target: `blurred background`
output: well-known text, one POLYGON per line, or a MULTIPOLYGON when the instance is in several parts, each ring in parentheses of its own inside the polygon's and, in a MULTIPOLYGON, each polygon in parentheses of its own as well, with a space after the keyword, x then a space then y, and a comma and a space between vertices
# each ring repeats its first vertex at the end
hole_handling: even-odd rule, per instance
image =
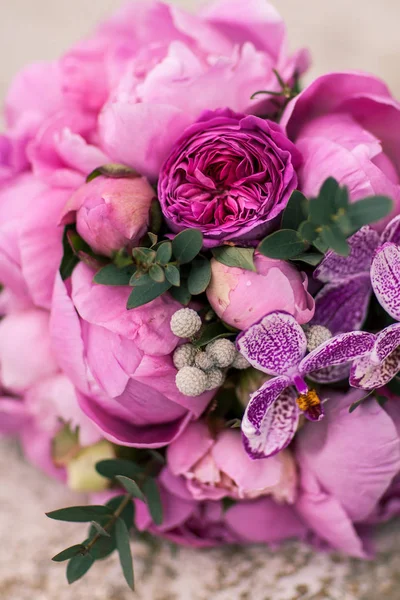
MULTIPOLYGON (((173 553, 168 545, 157 543, 152 547, 135 544, 134 549, 138 599, 156 600, 354 600, 399 599, 398 551, 400 546, 400 531, 392 526, 381 532, 378 541, 380 552, 376 561, 365 563, 337 556, 315 555, 306 547, 296 544, 287 545, 276 553, 262 548, 228 549, 208 551, 179 550, 173 553)), ((15 443, 1 441, 0 449, 0 600, 123 600, 133 597, 122 581, 116 559, 109 560, 72 588, 67 587, 63 566, 50 563, 50 557, 63 548, 80 540, 82 528, 67 524, 56 524, 45 518, 43 511, 78 502, 74 495, 25 464, 15 443)), ((276 0, 274 4, 286 20, 290 45, 293 49, 306 45, 311 51, 314 63, 307 80, 329 70, 361 69, 377 74, 387 82, 396 96, 400 98, 399 0, 334 0, 276 0)), ((90 31, 93 26, 122 3, 117 0, 0 0, 0 98, 3 98, 14 73, 28 62, 54 58, 90 31)), ((173 0, 175 4, 193 9, 205 3, 201 0, 173 0)))

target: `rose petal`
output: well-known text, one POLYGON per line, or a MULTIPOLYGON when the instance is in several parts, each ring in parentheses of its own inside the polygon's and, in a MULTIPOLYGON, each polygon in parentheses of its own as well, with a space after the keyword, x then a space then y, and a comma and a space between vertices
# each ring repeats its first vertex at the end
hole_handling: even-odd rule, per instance
POLYGON ((375 341, 375 335, 365 332, 355 331, 338 335, 322 344, 302 360, 299 366, 299 372, 303 375, 330 366, 348 362, 371 351, 375 341))
POLYGON ((369 273, 370 268, 374 252, 379 244, 379 234, 368 226, 365 226, 347 240, 350 246, 350 253, 347 257, 341 256, 330 250, 314 272, 314 277, 323 282, 341 282, 349 277, 363 273, 369 273))
POLYGON ((363 274, 335 283, 325 285, 315 298, 315 313, 311 325, 316 324, 325 326, 330 330, 333 335, 352 331, 360 329, 366 317, 370 298, 372 291, 370 280, 369 271, 368 274, 363 274))
POLYGON ((307 341, 304 333, 294 317, 286 313, 274 312, 264 317, 237 337, 237 347, 239 352, 256 368, 268 374, 274 375, 279 374, 285 374, 296 366, 305 354, 307 341))
POLYGON ((400 321, 400 296, 399 292, 400 280, 400 249, 397 245, 387 242, 378 249, 373 261, 371 269, 371 280, 373 289, 378 300, 387 313, 395 319, 400 321))
POLYGON ((297 427, 299 412, 295 400, 296 396, 293 390, 287 389, 291 381, 286 377, 277 377, 265 383, 251 398, 242 421, 242 431, 244 439, 244 445, 247 452, 252 459, 265 458, 273 455, 284 449, 292 440, 297 427))

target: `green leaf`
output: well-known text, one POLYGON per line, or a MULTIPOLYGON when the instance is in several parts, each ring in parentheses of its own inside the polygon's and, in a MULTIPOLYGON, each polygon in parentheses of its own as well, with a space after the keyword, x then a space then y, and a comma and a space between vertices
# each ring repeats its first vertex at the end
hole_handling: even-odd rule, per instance
POLYGON ((119 476, 116 476, 116 480, 122 485, 129 494, 144 501, 145 499, 143 494, 136 482, 132 479, 121 475, 117 475, 119 476))
POLYGON ((140 174, 132 168, 128 166, 122 164, 116 163, 107 163, 109 164, 102 165, 93 170, 86 178, 86 182, 90 182, 97 177, 102 175, 111 178, 135 178, 140 177, 140 174))
POLYGON ((338 187, 336 191, 334 200, 337 211, 346 211, 347 213, 347 208, 349 204, 349 194, 347 186, 340 186, 342 187, 338 187))
POLYGON ((98 261, 94 256, 90 247, 79 235, 76 231, 73 225, 67 225, 64 230, 63 239, 63 257, 60 266, 60 273, 63 280, 65 280, 70 277, 76 265, 80 262, 81 258, 85 258, 87 262, 94 260, 96 262, 98 261))
POLYGON ((190 303, 191 297, 191 295, 188 289, 187 284, 186 282, 181 282, 180 286, 178 287, 171 287, 173 288, 169 290, 174 299, 181 303, 182 305, 186 306, 190 303))
POLYGON ((308 203, 307 199, 301 192, 297 190, 293 192, 285 209, 283 215, 281 226, 282 229, 288 229, 297 230, 301 222, 307 219, 307 212, 305 209, 308 203))
POLYGON ((167 281, 161 283, 153 281, 151 281, 144 285, 134 287, 128 299, 127 306, 128 310, 142 306, 153 300, 161 295, 171 288, 171 284, 167 281))
POLYGON ((172 247, 173 255, 180 264, 184 264, 193 260, 201 250, 203 243, 203 237, 201 232, 196 229, 186 229, 175 236, 175 237, 172 241, 172 247))
POLYGON ((337 211, 336 198, 339 188, 339 184, 334 178, 330 177, 322 184, 318 197, 310 200, 309 205, 309 220, 318 225, 329 225, 332 221, 332 217, 337 211))
POLYGON ((137 265, 141 265, 148 266, 152 264, 155 260, 156 256, 156 251, 151 248, 141 247, 137 247, 132 250, 132 256, 137 265))
POLYGON ((130 588, 134 591, 134 577, 132 556, 130 544, 130 539, 129 532, 124 521, 121 519, 116 520, 116 538, 117 546, 121 567, 126 581, 130 588))
POLYGON ((139 271, 137 271, 131 278, 129 282, 129 285, 133 287, 147 285, 152 281, 149 274, 139 271))
MULTIPOLYGON (((100 536, 93 545, 90 550, 90 555, 96 560, 101 560, 111 555, 115 551, 116 547, 115 531, 115 527, 110 528, 110 537, 100 536)), ((94 537, 98 535, 98 533, 94 526, 91 526, 89 532, 89 536, 85 543, 87 545, 92 541, 94 537)), ((107 523, 105 521, 104 525, 107 523)))
MULTIPOLYGON (((134 515, 134 506, 133 502, 129 502, 125 507, 121 515, 120 516, 124 521, 129 530, 133 525, 134 515)), ((110 508, 114 513, 118 509, 121 504, 125 499, 126 495, 121 495, 113 498, 107 502, 106 506, 110 508)))
POLYGON ((95 467, 97 472, 104 477, 111 479, 115 478, 117 475, 121 475, 132 478, 136 477, 139 474, 143 473, 143 468, 131 461, 126 459, 108 459, 97 462, 95 467))
POLYGON ((104 537, 111 537, 109 532, 108 532, 97 522, 96 521, 92 521, 92 524, 94 528, 98 534, 104 537))
POLYGON ((143 492, 146 498, 149 510, 153 520, 156 525, 161 525, 163 518, 163 510, 158 485, 154 478, 147 478, 143 485, 143 492))
POLYGON ((194 341, 194 345, 198 347, 202 347, 213 341, 217 339, 230 337, 234 337, 237 333, 228 331, 224 325, 219 321, 218 322, 209 324, 204 326, 198 339, 194 341))
POLYGON ((352 203, 348 208, 348 212, 353 228, 356 230, 360 229, 362 226, 376 222, 389 215, 393 207, 393 203, 391 199, 385 196, 372 196, 352 203))
POLYGON ((136 272, 136 266, 132 264, 128 265, 124 267, 120 268, 113 264, 109 264, 104 267, 97 272, 94 277, 94 282, 98 284, 113 286, 121 286, 128 285, 131 278, 136 272))
POLYGON ((312 243, 318 238, 318 234, 316 225, 307 220, 301 223, 298 229, 298 233, 303 240, 308 243, 312 243))
POLYGON ((180 272, 178 268, 174 265, 170 264, 166 266, 165 271, 165 275, 168 281, 174 286, 175 286, 179 287, 180 283, 180 272))
POLYGON ((357 408, 369 398, 373 392, 372 391, 370 392, 364 396, 359 400, 351 404, 349 408, 349 412, 350 414, 354 412, 357 408))
POLYGON ((156 255, 156 261, 163 265, 166 265, 170 260, 172 256, 172 246, 171 242, 164 242, 158 247, 156 255))
POLYGON ((325 226, 321 228, 320 237, 324 243, 338 254, 342 256, 348 256, 350 252, 350 247, 344 236, 338 227, 334 226, 329 227, 325 226))
POLYGON ((199 257, 192 262, 191 269, 188 280, 188 288, 189 292, 193 295, 197 295, 203 293, 207 288, 210 282, 211 278, 211 265, 208 259, 199 257))
POLYGON ((158 240, 158 236, 155 234, 151 232, 148 232, 147 235, 150 241, 152 248, 156 243, 157 245, 158 240))
POLYGON ((52 558, 52 561, 57 562, 62 562, 66 560, 68 560, 74 557, 74 556, 81 555, 85 553, 85 546, 82 544, 77 544, 65 549, 56 555, 52 558))
POLYGON ((69 507, 53 511, 46 513, 46 516, 52 519, 71 522, 89 522, 97 519, 97 516, 110 515, 110 511, 107 507, 100 505, 95 505, 91 506, 83 506, 69 507))
POLYGON ((68 583, 71 584, 78 580, 85 575, 95 562, 94 558, 89 554, 85 554, 87 555, 76 556, 70 559, 67 567, 66 574, 68 583))
POLYGON ((161 209, 160 204, 157 198, 154 198, 151 203, 149 219, 149 230, 157 234, 160 230, 163 222, 163 215, 161 209))
POLYGON ((304 252, 306 245, 297 231, 283 229, 273 233, 264 239, 260 244, 258 248, 259 252, 265 256, 271 258, 287 260, 295 257, 304 252))
POLYGON ((305 253, 301 254, 291 260, 298 262, 297 261, 303 262, 312 266, 317 266, 321 261, 324 256, 324 255, 320 253, 316 253, 310 252, 309 253, 305 253))
POLYGON ((165 274, 163 268, 159 265, 155 264, 150 267, 149 271, 149 275, 153 281, 154 281, 158 283, 163 283, 165 280, 165 274))
POLYGON ((254 264, 254 248, 243 248, 228 246, 220 246, 212 249, 212 254, 217 261, 227 266, 240 268, 256 272, 256 268, 254 264))

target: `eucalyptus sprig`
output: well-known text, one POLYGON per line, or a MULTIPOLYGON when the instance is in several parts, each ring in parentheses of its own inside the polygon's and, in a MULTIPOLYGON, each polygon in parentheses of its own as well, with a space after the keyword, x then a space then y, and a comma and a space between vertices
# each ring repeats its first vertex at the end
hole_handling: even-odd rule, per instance
POLYGON ((263 239, 258 247, 258 251, 268 258, 301 261, 316 267, 326 252, 330 249, 343 256, 347 256, 351 250, 346 239, 363 226, 380 220, 388 215, 392 209, 392 201, 386 196, 371 196, 350 204, 348 190, 346 186, 341 187, 334 178, 328 178, 323 184, 318 196, 309 200, 298 190, 293 193, 283 214, 281 228, 263 239))
POLYGON ((103 559, 110 555, 113 551, 117 550, 125 579, 131 589, 134 590, 134 575, 129 532, 134 526, 134 507, 133 500, 136 498, 146 503, 154 522, 158 525, 162 523, 162 508, 158 485, 155 479, 162 465, 158 453, 153 453, 158 455, 152 458, 145 467, 130 460, 120 459, 110 459, 101 461, 96 464, 96 469, 99 474, 125 489, 126 493, 113 498, 104 505, 81 506, 69 507, 46 513, 49 518, 60 521, 90 523, 88 536, 81 544, 77 544, 65 549, 53 557, 52 561, 59 562, 68 561, 66 573, 67 579, 70 584, 84 576, 97 560, 103 559))
POLYGON ((149 302, 168 291, 180 302, 185 305, 189 303, 192 295, 198 295, 204 292, 208 286, 211 278, 211 266, 208 258, 201 254, 203 243, 203 234, 197 229, 187 229, 177 234, 172 240, 161 240, 153 233, 148 234, 150 242, 149 246, 134 248, 128 263, 121 266, 115 261, 105 266, 96 273, 94 280, 97 284, 110 285, 128 285, 133 288, 127 303, 127 309, 137 308, 149 302))

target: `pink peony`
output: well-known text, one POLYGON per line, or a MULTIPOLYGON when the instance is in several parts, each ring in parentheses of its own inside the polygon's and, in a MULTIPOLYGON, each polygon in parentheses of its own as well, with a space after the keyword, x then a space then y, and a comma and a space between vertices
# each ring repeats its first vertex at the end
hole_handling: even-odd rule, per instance
POLYGON ((246 329, 265 315, 274 311, 284 311, 295 317, 299 324, 305 324, 313 318, 315 302, 307 290, 307 277, 288 262, 267 258, 257 253, 254 260, 257 272, 226 266, 214 259, 211 260, 212 272, 211 284, 207 290, 207 297, 213 309, 219 317, 229 325, 241 330, 246 329))
POLYGON ((301 157, 292 143, 285 137, 278 124, 257 117, 234 113, 228 109, 204 112, 195 124, 189 127, 174 147, 161 169, 158 187, 160 201, 163 213, 172 230, 179 231, 188 227, 196 227, 203 232, 205 246, 212 247, 229 240, 253 240, 261 238, 273 225, 274 219, 281 214, 297 184, 296 169, 301 165, 301 157))
POLYGON ((240 432, 236 430, 222 430, 214 440, 205 422, 198 421, 189 425, 179 438, 170 444, 167 453, 167 464, 170 473, 174 476, 183 478, 190 493, 196 500, 218 500, 224 497, 239 499, 252 499, 270 494, 276 501, 294 503, 297 482, 295 464, 288 450, 265 461, 252 461, 244 450, 240 432))
POLYGON ((289 138, 296 143, 304 158, 304 163, 299 172, 301 189, 308 196, 315 196, 326 178, 332 176, 349 188, 351 199, 355 200, 375 194, 383 194, 393 199, 395 206, 393 214, 380 224, 381 229, 400 208, 400 156, 398 145, 400 130, 400 104, 394 100, 385 84, 374 77, 359 73, 330 73, 317 79, 289 104, 281 122, 289 138))
POLYGON ((400 472, 400 460, 399 413, 391 416, 372 399, 359 406, 354 413, 349 414, 349 406, 363 396, 363 391, 356 390, 344 395, 333 391, 326 406, 326 417, 317 425, 308 422, 297 434, 296 458, 300 468, 300 492, 295 506, 302 518, 315 533, 332 547, 357 557, 365 557, 369 554, 356 528, 375 517, 394 479, 400 472))
POLYGON ((100 176, 79 188, 71 197, 64 209, 63 223, 76 222, 76 227, 79 234, 89 245, 97 253, 110 256, 121 248, 137 246, 148 229, 151 203, 155 196, 155 192, 146 179, 141 177, 127 178, 109 178, 100 176))
POLYGON ((126 304, 130 291, 130 287, 112 287, 93 284, 94 272, 81 262, 73 272, 70 286, 57 279, 53 300, 51 320, 51 334, 55 357, 63 370, 71 379, 77 389, 81 408, 102 430, 106 438, 123 445, 142 447, 160 447, 170 442, 179 434, 192 418, 199 417, 214 394, 210 391, 196 398, 185 397, 177 389, 175 383, 176 370, 172 362, 171 354, 179 341, 170 330, 170 318, 180 305, 170 297, 165 295, 137 309, 126 311, 126 304))

